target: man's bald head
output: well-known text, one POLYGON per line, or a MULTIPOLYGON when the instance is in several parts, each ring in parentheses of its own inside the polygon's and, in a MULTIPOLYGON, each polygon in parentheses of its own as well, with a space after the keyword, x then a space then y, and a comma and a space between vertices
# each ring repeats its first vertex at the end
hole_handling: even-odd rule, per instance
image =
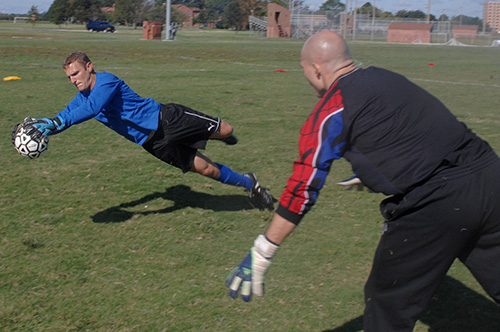
POLYGON ((313 35, 307 40, 303 46, 301 54, 302 59, 311 63, 314 62, 326 66, 329 70, 333 71, 344 67, 352 62, 347 45, 340 35, 332 31, 324 30, 313 35))
POLYGON ((308 39, 303 46, 301 53, 301 65, 303 68, 305 76, 313 88, 318 97, 322 97, 337 78, 355 69, 355 67, 352 63, 347 45, 341 36, 332 31, 325 30, 315 34, 308 39))

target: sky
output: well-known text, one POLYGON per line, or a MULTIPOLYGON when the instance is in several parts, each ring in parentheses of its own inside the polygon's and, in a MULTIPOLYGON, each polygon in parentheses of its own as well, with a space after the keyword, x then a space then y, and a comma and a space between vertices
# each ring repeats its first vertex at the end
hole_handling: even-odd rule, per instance
MULTIPOLYGON (((431 0, 431 14, 438 17, 442 14, 446 14, 449 18, 462 14, 467 16, 483 18, 483 4, 485 0, 431 0)), ((54 0, 0 0, 0 13, 7 13, 24 14, 28 12, 34 4, 40 13, 46 12, 54 0)), ((400 10, 420 10, 427 14, 427 9, 429 0, 370 0, 371 3, 381 10, 390 12, 394 14, 400 10)), ((323 3, 327 0, 303 0, 313 9, 317 8, 323 3)), ((360 7, 369 0, 348 0, 351 8, 357 2, 357 6, 360 7)), ((346 3, 345 0, 341 0, 342 3, 346 3)))
MULTIPOLYGON (((462 14, 467 16, 483 18, 483 7, 485 0, 430 0, 431 14, 438 17, 442 14, 444 14, 451 18, 462 14)), ((357 2, 357 6, 360 7, 367 2, 369 2, 380 10, 390 12, 394 14, 400 10, 420 10, 427 15, 429 0, 349 0, 349 8, 353 7, 357 2)), ((311 5, 309 6, 314 9, 314 6, 320 7, 326 0, 303 0, 311 5)), ((345 4, 345 0, 340 1, 345 4)))

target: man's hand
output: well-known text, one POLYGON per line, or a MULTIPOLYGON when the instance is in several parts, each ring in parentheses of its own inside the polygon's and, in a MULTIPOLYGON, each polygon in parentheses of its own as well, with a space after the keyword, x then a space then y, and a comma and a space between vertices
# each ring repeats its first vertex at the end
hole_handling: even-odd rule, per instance
POLYGON ((280 247, 270 241, 269 241, 265 235, 259 235, 255 241, 254 244, 246 258, 236 267, 232 271, 228 276, 226 280, 226 286, 230 289, 229 294, 232 298, 236 298, 239 292, 243 300, 247 302, 251 300, 252 294, 259 296, 264 296, 264 275, 272 262, 272 258, 280 247))
POLYGON ((31 137, 31 138, 36 140, 41 139, 41 136, 43 136, 42 132, 33 126, 33 125, 22 122, 24 123, 19 123, 15 125, 12 131, 11 136, 11 142, 15 147, 15 143, 16 137, 19 131, 23 129, 25 133, 31 137))
POLYGON ((42 134, 47 135, 51 135, 56 133, 64 129, 64 123, 62 118, 58 116, 54 118, 44 118, 40 119, 28 117, 24 120, 24 126, 30 125, 38 129, 42 134))

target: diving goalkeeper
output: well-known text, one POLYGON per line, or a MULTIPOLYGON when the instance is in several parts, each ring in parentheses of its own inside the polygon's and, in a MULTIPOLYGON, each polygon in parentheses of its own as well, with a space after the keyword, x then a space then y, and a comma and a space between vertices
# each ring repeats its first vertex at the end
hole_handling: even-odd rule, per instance
POLYGON ((195 172, 223 183, 246 188, 251 198, 255 198, 259 204, 267 208, 273 208, 273 199, 268 189, 261 187, 254 173, 239 174, 225 165, 213 162, 198 150, 205 149, 208 140, 220 140, 229 145, 237 144, 237 139, 233 134, 233 127, 226 122, 178 104, 162 104, 150 98, 142 98, 136 93, 122 80, 113 74, 105 72, 96 72, 90 59, 85 52, 74 52, 65 59, 63 67, 70 82, 80 91, 66 108, 53 118, 27 118, 23 125, 32 125, 46 135, 56 134, 74 125, 94 118, 127 139, 141 146, 150 153, 161 160, 185 172, 195 172))

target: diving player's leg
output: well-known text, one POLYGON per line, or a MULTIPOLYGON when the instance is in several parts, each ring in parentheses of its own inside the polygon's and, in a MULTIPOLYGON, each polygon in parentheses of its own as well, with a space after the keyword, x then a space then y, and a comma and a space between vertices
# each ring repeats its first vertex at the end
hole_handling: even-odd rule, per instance
POLYGON ((197 151, 193 161, 193 165, 190 171, 198 173, 204 176, 209 177, 223 183, 232 185, 237 186, 241 186, 250 189, 252 184, 251 180, 243 175, 236 172, 231 169, 227 166, 221 164, 215 163, 207 157, 198 151, 197 151))
POLYGON ((256 197, 266 208, 273 209, 273 199, 268 189, 261 187, 254 173, 241 174, 232 170, 231 168, 225 165, 213 162, 207 157, 198 151, 194 159, 191 171, 213 179, 225 184, 243 187, 247 190, 251 198, 256 197))
POLYGON ((227 144, 228 145, 235 145, 238 141, 237 137, 233 134, 233 128, 230 124, 226 122, 221 120, 219 130, 210 136, 209 139, 220 140, 227 144))

